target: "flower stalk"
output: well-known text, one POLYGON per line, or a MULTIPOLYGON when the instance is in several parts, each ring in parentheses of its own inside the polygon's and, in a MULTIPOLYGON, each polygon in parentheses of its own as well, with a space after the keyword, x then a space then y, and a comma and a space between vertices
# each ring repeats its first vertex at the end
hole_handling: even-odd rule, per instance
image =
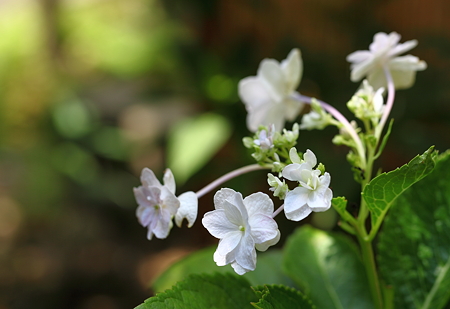
POLYGON ((246 166, 237 169, 226 174, 220 177, 206 186, 200 190, 196 192, 197 198, 199 198, 203 196, 219 186, 220 185, 236 177, 249 172, 254 171, 266 169, 270 169, 272 167, 268 166, 262 166, 258 164, 254 164, 246 166))
MULTIPOLYGON (((337 120, 343 125, 354 141, 356 145, 357 151, 361 159, 361 168, 365 168, 366 157, 364 147, 362 142, 360 138, 355 130, 348 120, 336 109, 332 106, 320 100, 317 100, 323 108, 333 116, 337 120)), ((296 99, 307 104, 311 104, 313 98, 306 96, 302 95, 296 92, 292 96, 296 99)))

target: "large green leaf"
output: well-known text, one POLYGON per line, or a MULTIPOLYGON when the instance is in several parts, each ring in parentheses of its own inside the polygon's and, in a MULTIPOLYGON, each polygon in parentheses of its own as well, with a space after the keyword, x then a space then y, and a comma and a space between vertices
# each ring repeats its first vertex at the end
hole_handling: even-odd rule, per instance
POLYGON ((310 300, 297 290, 283 286, 279 285, 266 285, 253 288, 260 298, 259 303, 253 303, 253 306, 258 309, 315 309, 316 307, 312 304, 310 300))
POLYGON ((191 176, 206 164, 212 157, 224 144, 228 139, 231 134, 231 127, 229 121, 220 115, 211 113, 207 113, 192 119, 187 119, 176 124, 172 129, 169 134, 167 154, 168 166, 174 174, 178 184, 183 183, 191 176))
POLYGON ((390 172, 381 174, 374 178, 364 189, 362 195, 371 214, 371 220, 372 226, 371 235, 375 235, 379 228, 387 212, 396 198, 400 196, 404 191, 430 173, 433 169, 435 165, 434 159, 436 155, 433 147, 431 147, 422 155, 417 156, 407 164, 390 172))
POLYGON ((252 290, 248 281, 244 278, 237 275, 217 273, 213 275, 206 274, 202 275, 192 275, 179 283, 171 289, 157 295, 146 300, 143 304, 139 305, 136 309, 203 309, 208 308, 221 309, 240 308, 238 309, 252 308, 251 302, 257 302, 258 298, 254 291, 252 290))
MULTIPOLYGON (((160 276, 152 285, 154 292, 161 292, 173 286, 179 281, 183 280, 191 274, 212 273, 218 272, 225 273, 234 273, 234 270, 229 265, 221 267, 217 266, 213 260, 213 256, 216 246, 212 246, 198 251, 184 258, 173 265, 160 276)), ((288 277, 284 275, 281 269, 282 257, 282 251, 275 249, 271 249, 266 252, 258 253, 256 270, 243 275, 252 285, 275 284, 283 284, 293 286, 293 282, 288 277)))
POLYGON ((284 248, 284 254, 283 269, 299 286, 303 288, 306 294, 318 308, 332 309, 337 308, 341 309, 356 308, 361 309, 373 307, 366 274, 355 245, 348 239, 339 235, 318 230, 308 226, 303 226, 290 236, 284 248))
POLYGON ((421 182, 416 184, 409 189, 396 200, 383 226, 378 245, 380 270, 386 283, 394 288, 396 308, 411 308, 432 309, 449 308, 450 292, 450 151, 438 157, 435 170, 421 182))

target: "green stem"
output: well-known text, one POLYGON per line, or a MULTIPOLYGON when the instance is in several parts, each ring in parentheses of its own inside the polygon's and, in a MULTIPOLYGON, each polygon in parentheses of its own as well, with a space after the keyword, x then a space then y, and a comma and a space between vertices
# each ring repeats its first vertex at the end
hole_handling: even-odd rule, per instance
MULTIPOLYGON (((370 145, 366 145, 367 149, 367 159, 366 168, 364 171, 364 179, 362 180, 361 187, 361 192, 363 192, 366 185, 371 181, 372 177, 373 170, 374 156, 375 148, 371 147, 370 145)), ((359 209, 358 219, 363 225, 366 220, 368 216, 369 212, 369 211, 363 198, 361 198, 360 211, 359 209)))
POLYGON ((362 235, 358 233, 357 236, 361 249, 363 263, 365 268, 368 280, 371 293, 374 303, 376 309, 383 309, 383 297, 381 291, 380 283, 375 262, 375 260, 371 241, 366 241, 362 235))
MULTIPOLYGON (((362 198, 359 213, 357 218, 357 222, 354 226, 356 234, 361 250, 362 259, 366 272, 372 297, 374 302, 375 308, 379 309, 383 309, 383 296, 377 270, 372 244, 372 239, 368 240, 365 224, 369 214, 369 210, 363 196, 362 198)), ((364 188, 372 180, 373 166, 375 159, 375 152, 377 145, 373 146, 373 145, 366 144, 367 156, 366 168, 364 171, 364 178, 361 184, 361 192, 364 192, 364 188)))

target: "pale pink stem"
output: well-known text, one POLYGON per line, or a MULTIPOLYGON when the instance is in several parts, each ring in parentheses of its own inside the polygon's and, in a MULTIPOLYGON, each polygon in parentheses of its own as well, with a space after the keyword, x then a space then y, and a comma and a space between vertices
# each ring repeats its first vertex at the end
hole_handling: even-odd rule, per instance
POLYGON ((245 166, 243 167, 230 172, 222 176, 209 184, 200 190, 196 193, 197 197, 198 199, 223 183, 236 177, 243 174, 253 171, 265 169, 270 169, 270 167, 265 167, 258 164, 253 164, 251 165, 245 166))
POLYGON ((391 73, 390 73, 389 69, 385 64, 384 68, 384 72, 387 82, 388 93, 387 100, 380 122, 376 129, 376 134, 374 135, 378 138, 380 137, 384 127, 386 123, 394 103, 395 95, 395 88, 391 73))
MULTIPOLYGON (((337 120, 342 124, 353 139, 355 141, 357 150, 363 164, 365 165, 366 161, 366 157, 364 147, 361 140, 353 127, 347 119, 336 109, 332 106, 320 100, 316 99, 319 104, 337 120)), ((307 104, 311 104, 313 98, 306 96, 302 95, 298 93, 296 93, 292 96, 296 99, 307 104)), ((361 166, 362 169, 366 166, 361 166)))
POLYGON ((279 208, 275 210, 276 211, 272 214, 272 218, 276 217, 284 208, 284 204, 282 204, 279 208))

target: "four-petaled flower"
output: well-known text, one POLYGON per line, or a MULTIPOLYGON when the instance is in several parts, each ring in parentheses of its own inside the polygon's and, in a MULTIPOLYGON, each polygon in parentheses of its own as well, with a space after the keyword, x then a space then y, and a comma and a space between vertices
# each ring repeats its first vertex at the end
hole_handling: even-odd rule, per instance
POLYGON ((293 163, 285 167, 282 172, 283 177, 289 180, 299 182, 299 186, 286 194, 284 205, 284 211, 287 218, 294 221, 299 221, 307 217, 312 211, 317 212, 322 212, 328 210, 331 206, 332 192, 329 186, 331 178, 327 171, 322 175, 320 169, 312 169, 317 163, 316 155, 308 149, 304 155, 304 160, 300 160, 296 150, 293 147, 290 152, 290 156, 293 163))
POLYGON ((256 132, 260 125, 269 125, 274 124, 277 131, 281 131, 286 120, 293 121, 300 112, 304 104, 296 100, 291 98, 301 79, 303 68, 300 52, 298 49, 293 49, 289 54, 287 58, 280 63, 273 59, 264 59, 261 63, 258 69, 257 76, 253 76, 242 79, 239 83, 238 89, 240 98, 245 104, 248 112, 247 119, 247 125, 250 131, 256 132))
POLYGON ((231 189, 223 188, 216 193, 214 197, 215 210, 205 214, 202 223, 212 236, 220 239, 218 247, 214 254, 214 260, 218 266, 222 266, 231 264, 236 273, 241 275, 249 271, 253 271, 256 266, 256 252, 255 247, 260 251, 265 251, 270 246, 274 245, 279 241, 280 235, 277 224, 272 217, 274 208, 272 200, 265 194, 260 192, 252 194, 243 199, 241 194, 231 189))
POLYGON ((151 240, 154 234, 158 238, 163 239, 167 237, 173 225, 172 219, 181 205, 175 194, 176 187, 174 178, 170 168, 165 171, 163 179, 164 185, 159 182, 152 170, 145 168, 141 171, 141 181, 142 185, 137 188, 134 188, 134 194, 139 206, 137 209, 136 214, 141 225, 148 228, 147 238, 151 240))
POLYGON ((163 239, 167 237, 173 225, 172 219, 175 215, 175 221, 178 227, 181 227, 182 222, 185 218, 188 222, 188 227, 191 227, 196 220, 198 208, 198 200, 197 196, 194 192, 190 191, 183 193, 177 198, 175 195, 176 186, 173 174, 170 169, 166 169, 163 178, 164 186, 159 182, 151 169, 144 168, 141 173, 141 180, 142 186, 133 189, 136 200, 139 205, 137 209, 136 214, 141 225, 148 228, 147 238, 151 240, 154 234, 158 238, 163 239))
POLYGON ((347 61, 351 62, 351 80, 355 82, 359 81, 366 76, 370 84, 376 89, 387 86, 384 70, 385 66, 391 73, 394 83, 396 89, 401 89, 411 87, 414 83, 416 71, 424 70, 427 66, 425 62, 412 55, 398 56, 412 49, 417 45, 417 40, 412 40, 399 44, 400 39, 400 35, 394 31, 389 34, 379 32, 374 36, 374 40, 370 45, 368 50, 354 52, 347 56, 347 61))

